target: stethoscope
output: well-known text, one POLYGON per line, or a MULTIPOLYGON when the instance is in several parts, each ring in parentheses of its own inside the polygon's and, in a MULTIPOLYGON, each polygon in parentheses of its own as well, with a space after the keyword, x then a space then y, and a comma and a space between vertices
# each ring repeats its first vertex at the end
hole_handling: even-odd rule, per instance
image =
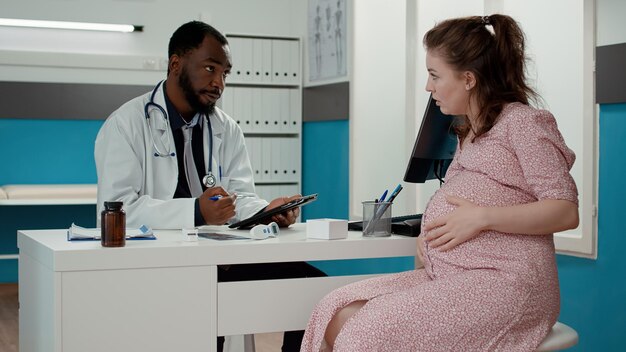
MULTIPOLYGON (((150 120, 150 108, 154 108, 161 113, 166 123, 168 130, 171 130, 166 111, 162 106, 154 102, 154 99, 159 87, 165 81, 160 81, 154 89, 149 100, 144 107, 145 117, 147 120, 148 130, 155 152, 153 155, 156 157, 174 157, 176 154, 172 150, 172 143, 170 137, 170 133, 167 133, 167 147, 164 145, 166 152, 162 152, 157 145, 152 130, 150 120)), ((212 128, 210 120, 207 116, 204 116, 209 130, 209 147, 208 170, 207 174, 202 178, 202 182, 206 188, 214 187, 217 181, 215 176, 212 172, 212 150, 213 146, 212 133, 212 128)))

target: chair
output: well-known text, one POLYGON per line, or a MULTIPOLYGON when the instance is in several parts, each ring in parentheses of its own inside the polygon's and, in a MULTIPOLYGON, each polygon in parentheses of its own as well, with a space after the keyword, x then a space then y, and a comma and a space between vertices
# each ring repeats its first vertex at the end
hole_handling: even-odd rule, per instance
POLYGON ((570 327, 560 322, 556 322, 549 333, 543 341, 539 346, 536 351, 538 352, 557 351, 569 348, 576 345, 578 343, 579 339, 578 333, 570 327))

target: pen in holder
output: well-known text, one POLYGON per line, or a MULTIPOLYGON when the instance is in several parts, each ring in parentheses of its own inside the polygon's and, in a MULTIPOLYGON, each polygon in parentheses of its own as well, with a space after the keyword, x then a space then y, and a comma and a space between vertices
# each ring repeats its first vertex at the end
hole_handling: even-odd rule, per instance
POLYGON ((372 237, 385 237, 391 235, 391 223, 392 217, 391 202, 386 202, 364 201, 363 203, 363 236, 372 237))

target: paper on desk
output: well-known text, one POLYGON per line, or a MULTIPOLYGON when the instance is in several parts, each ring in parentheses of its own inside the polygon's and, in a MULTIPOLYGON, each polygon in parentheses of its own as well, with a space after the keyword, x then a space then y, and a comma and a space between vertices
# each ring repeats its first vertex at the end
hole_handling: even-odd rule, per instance
MULTIPOLYGON (((68 230, 67 235, 68 241, 77 240, 100 240, 101 236, 101 228, 86 228, 76 225, 73 222, 71 226, 68 230)), ((126 228, 126 239, 130 240, 149 239, 156 239, 151 228, 146 226, 147 225, 143 225, 139 228, 126 228)))

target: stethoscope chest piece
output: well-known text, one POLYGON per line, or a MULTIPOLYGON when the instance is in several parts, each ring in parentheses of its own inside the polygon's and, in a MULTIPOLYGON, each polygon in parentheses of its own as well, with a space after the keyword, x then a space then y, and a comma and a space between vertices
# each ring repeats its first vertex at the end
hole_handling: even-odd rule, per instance
POLYGON ((215 186, 216 184, 216 179, 214 175, 213 175, 211 171, 209 171, 209 173, 203 177, 202 181, 205 187, 210 188, 215 186))

